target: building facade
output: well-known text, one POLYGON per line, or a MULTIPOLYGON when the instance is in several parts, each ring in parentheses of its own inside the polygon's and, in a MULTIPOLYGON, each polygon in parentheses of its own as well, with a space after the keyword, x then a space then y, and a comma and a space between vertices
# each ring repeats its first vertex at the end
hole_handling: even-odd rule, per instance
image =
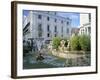
POLYGON ((77 28, 73 27, 72 27, 71 32, 71 36, 78 35, 79 33, 80 28, 75 27, 77 28))
POLYGON ((80 27, 79 34, 82 35, 82 34, 91 35, 91 15, 89 14, 80 14, 80 27))
POLYGON ((27 17, 24 19, 23 24, 23 40, 31 40, 36 41, 36 42, 38 45, 42 43, 43 44, 48 43, 53 39, 51 38, 56 37, 69 38, 71 35, 71 19, 62 17, 57 15, 57 12, 41 11, 30 11, 27 17))

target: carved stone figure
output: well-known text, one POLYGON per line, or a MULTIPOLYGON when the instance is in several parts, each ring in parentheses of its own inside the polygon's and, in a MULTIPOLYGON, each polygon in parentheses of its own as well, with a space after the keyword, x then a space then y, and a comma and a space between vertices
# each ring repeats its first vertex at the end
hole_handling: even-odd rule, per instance
POLYGON ((60 43, 59 50, 62 52, 64 52, 65 48, 65 41, 63 40, 62 39, 60 43))

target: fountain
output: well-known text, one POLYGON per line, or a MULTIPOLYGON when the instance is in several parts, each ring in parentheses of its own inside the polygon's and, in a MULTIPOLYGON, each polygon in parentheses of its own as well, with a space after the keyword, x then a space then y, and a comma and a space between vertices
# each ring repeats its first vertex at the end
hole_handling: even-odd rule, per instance
POLYGON ((65 41, 63 40, 62 39, 60 43, 59 50, 60 52, 64 52, 66 47, 65 46, 65 41))

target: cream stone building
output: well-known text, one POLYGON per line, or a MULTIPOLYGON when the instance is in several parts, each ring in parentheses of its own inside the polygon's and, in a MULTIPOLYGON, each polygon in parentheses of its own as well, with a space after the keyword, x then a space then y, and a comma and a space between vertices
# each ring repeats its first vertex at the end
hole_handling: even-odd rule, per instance
POLYGON ((83 13, 85 14, 80 14, 80 26, 79 35, 86 34, 87 35, 91 35, 91 15, 89 14, 87 14, 83 13))
POLYGON ((62 17, 58 15, 57 16, 57 12, 41 11, 29 11, 29 12, 28 16, 24 19, 23 24, 23 40, 27 41, 28 40, 35 41, 35 44, 36 42, 38 46, 42 44, 47 44, 53 39, 51 38, 55 37, 70 38, 71 34, 71 19, 62 17))

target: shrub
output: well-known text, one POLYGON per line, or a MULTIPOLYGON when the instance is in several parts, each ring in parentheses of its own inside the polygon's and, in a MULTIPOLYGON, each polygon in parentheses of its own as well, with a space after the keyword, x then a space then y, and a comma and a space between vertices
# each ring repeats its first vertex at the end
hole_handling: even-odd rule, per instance
POLYGON ((79 36, 75 35, 71 37, 70 42, 71 50, 80 50, 81 49, 79 41, 79 36))
POLYGON ((79 39, 79 42, 82 50, 89 51, 90 51, 90 49, 91 45, 89 44, 91 44, 90 41, 90 36, 85 35, 81 35, 79 39))
POLYGON ((57 37, 54 37, 52 41, 53 41, 53 44, 52 45, 54 49, 58 49, 58 45, 59 47, 60 45, 61 38, 57 37))

